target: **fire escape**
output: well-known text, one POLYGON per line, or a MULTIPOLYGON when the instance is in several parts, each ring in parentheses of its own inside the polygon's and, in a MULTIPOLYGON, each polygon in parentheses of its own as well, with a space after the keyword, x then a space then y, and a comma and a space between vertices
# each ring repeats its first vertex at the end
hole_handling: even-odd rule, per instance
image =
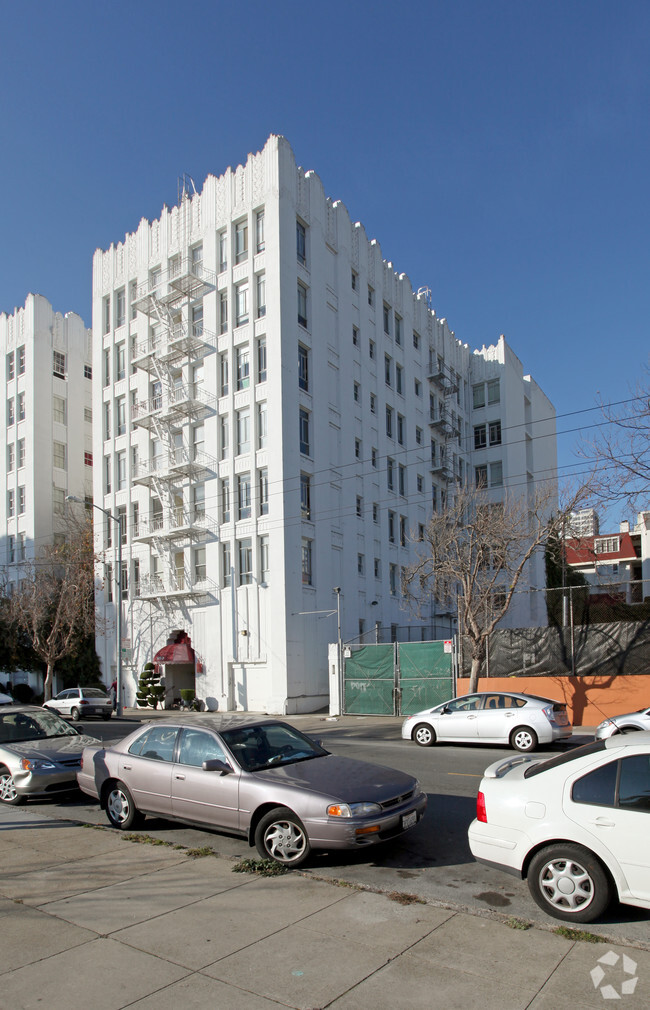
POLYGON ((132 421, 150 434, 147 457, 137 461, 133 476, 133 483, 148 487, 151 496, 149 516, 141 516, 133 540, 150 545, 155 559, 155 574, 142 580, 140 597, 162 604, 180 600, 199 602, 217 588, 204 575, 193 572, 191 552, 185 549, 218 537, 218 526, 206 510, 205 496, 197 498, 194 492, 196 486, 216 476, 218 462, 204 451, 202 441, 196 444, 192 438, 196 426, 216 411, 216 398, 204 390, 199 372, 204 357, 216 350, 216 335, 205 330, 202 319, 202 298, 216 288, 216 276, 204 268, 200 249, 193 249, 188 256, 172 259, 168 271, 152 271, 146 281, 138 287, 135 306, 148 317, 148 336, 136 343, 131 364, 147 373, 150 395, 132 408, 132 421))
POLYGON ((459 418, 450 408, 447 401, 452 396, 456 394, 459 388, 458 379, 438 355, 436 361, 431 363, 428 376, 430 385, 438 394, 430 393, 430 414, 429 423, 431 430, 441 438, 442 442, 432 442, 431 473, 447 483, 461 479, 461 473, 454 465, 454 456, 449 450, 450 443, 459 441, 461 432, 459 418), (441 393, 443 400, 438 399, 441 393))

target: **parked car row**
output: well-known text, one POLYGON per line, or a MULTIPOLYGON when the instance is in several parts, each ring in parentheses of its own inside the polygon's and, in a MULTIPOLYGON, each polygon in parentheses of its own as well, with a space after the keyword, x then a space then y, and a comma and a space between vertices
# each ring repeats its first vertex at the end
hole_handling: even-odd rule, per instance
MULTIPOLYGON (((306 861, 312 849, 358 849, 394 838, 416 826, 428 802, 415 778, 396 770, 336 756, 288 724, 269 718, 211 715, 180 721, 173 718, 142 724, 110 748, 64 720, 49 707, 6 705, 0 708, 0 802, 14 804, 79 787, 102 804, 113 827, 130 830, 150 814, 242 836, 264 857, 294 868, 306 861)), ((519 753, 493 763, 485 771, 478 793, 476 816, 469 828, 469 846, 476 860, 526 879, 534 901, 553 917, 585 924, 601 916, 613 899, 650 910, 650 851, 645 843, 650 814, 650 731, 642 728, 650 710, 605 720, 598 728, 595 741, 548 759, 519 753)), ((508 744, 519 752, 566 738, 572 733, 565 706, 551 700, 511 692, 479 693, 445 703, 405 719, 401 737, 426 747, 438 741, 508 744)))

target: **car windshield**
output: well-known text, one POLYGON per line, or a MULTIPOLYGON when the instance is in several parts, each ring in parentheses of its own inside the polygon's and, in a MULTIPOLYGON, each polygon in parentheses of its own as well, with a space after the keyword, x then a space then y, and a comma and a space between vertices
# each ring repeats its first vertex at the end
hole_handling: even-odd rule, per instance
POLYGON ((9 711, 0 713, 0 744, 9 744, 19 742, 64 736, 78 736, 77 731, 54 713, 44 710, 35 709, 34 711, 9 711))
POLYGON ((222 731, 220 735, 237 762, 243 769, 250 772, 325 756, 328 752, 319 745, 288 725, 270 722, 263 725, 245 727, 222 731))

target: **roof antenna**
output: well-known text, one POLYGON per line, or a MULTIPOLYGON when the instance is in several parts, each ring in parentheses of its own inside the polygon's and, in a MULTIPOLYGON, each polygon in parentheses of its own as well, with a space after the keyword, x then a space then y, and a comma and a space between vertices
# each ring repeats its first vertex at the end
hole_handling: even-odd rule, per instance
POLYGON ((178 204, 180 205, 183 199, 191 196, 190 191, 190 184, 194 196, 197 192, 193 178, 188 173, 184 173, 178 177, 177 184, 177 190, 178 204))

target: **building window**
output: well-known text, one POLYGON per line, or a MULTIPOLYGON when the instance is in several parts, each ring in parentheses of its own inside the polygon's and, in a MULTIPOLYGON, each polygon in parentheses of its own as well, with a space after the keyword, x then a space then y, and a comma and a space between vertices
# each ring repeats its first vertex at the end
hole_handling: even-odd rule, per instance
POLYGON ((256 276, 256 317, 259 318, 266 316, 265 274, 263 273, 256 276))
POLYGON ((194 520, 202 520, 205 515, 205 488, 204 484, 196 484, 192 490, 192 511, 194 520))
POLYGON ((139 503, 135 501, 132 505, 132 523, 131 530, 133 538, 139 536, 139 503))
POLYGON ((309 412, 300 407, 299 414, 299 432, 300 452, 305 455, 310 455, 310 417, 309 412))
POLYGON ((111 473, 111 456, 104 456, 104 490, 106 494, 110 493, 112 488, 111 473))
POLYGON ((258 404, 257 411, 257 415, 258 429, 257 433, 258 437, 258 448, 263 449, 267 447, 268 443, 268 413, 266 401, 262 401, 258 404))
POLYGON ((422 475, 417 474, 416 479, 416 488, 418 493, 422 495, 423 491, 424 483, 422 475))
POLYGON ((6 354, 6 377, 8 381, 14 379, 15 375, 15 361, 14 352, 12 351, 6 354))
POLYGON ((124 325, 125 321, 126 301, 124 287, 116 292, 115 299, 115 326, 116 328, 124 325))
POLYGON ((19 376, 25 373, 25 345, 19 347, 17 351, 18 360, 17 363, 17 372, 19 376))
POLYGON ((265 382, 267 379, 267 344, 266 337, 263 336, 258 339, 257 346, 257 379, 258 383, 265 382))
POLYGON ((19 516, 25 513, 26 505, 26 499, 25 486, 19 486, 17 490, 17 510, 19 516))
POLYGON ((302 538, 301 549, 301 558, 302 580, 303 585, 313 585, 312 557, 312 541, 307 538, 302 538))
POLYGON ((53 444, 53 467, 60 469, 66 469, 66 445, 63 443, 55 441, 53 444))
POLYGON ((369 358, 373 360, 375 359, 376 349, 375 343, 373 340, 369 340, 369 358))
POLYGON ((385 381, 386 385, 390 387, 392 384, 392 367, 391 358, 387 355, 385 355, 385 381))
MULTIPOLYGON (((115 405, 115 432, 116 436, 123 435, 126 433, 126 398, 124 395, 116 398, 115 405)), ((153 398, 155 401, 156 397, 153 398)))
POLYGON ((238 513, 238 519, 248 519, 251 515, 251 482, 249 473, 245 473, 237 476, 238 513))
POLYGON ((356 515, 359 519, 363 517, 363 500, 362 496, 358 495, 356 497, 356 515))
POLYGON ((298 348, 298 370, 299 388, 308 391, 309 389, 309 350, 299 343, 298 348))
POLYGON ((422 397, 422 384, 418 379, 414 379, 414 390, 416 397, 422 397))
POLYGON ((388 513, 388 539, 390 543, 395 543, 395 513, 389 510, 388 513))
POLYGON ((381 562, 380 558, 376 557, 375 556, 373 564, 374 575, 375 579, 381 579, 381 562))
POLYGON ((399 532, 400 546, 405 547, 407 543, 407 538, 406 527, 407 519, 403 516, 399 516, 399 532))
POLYGON ((18 560, 23 562, 26 558, 26 533, 21 531, 18 535, 18 560))
POLYGON ((17 418, 19 422, 25 419, 25 392, 18 393, 17 402, 17 418))
POLYGON ((397 413, 397 440, 400 445, 404 445, 405 439, 405 420, 403 416, 397 413))
POLYGON ((236 326, 240 326, 249 322, 249 305, 248 303, 249 291, 248 281, 238 285, 235 290, 236 300, 236 326))
MULTIPOLYGON (((389 589, 391 597, 397 595, 397 564, 389 564, 389 589)), ((391 635, 392 633, 392 628, 395 626, 391 626, 391 635)))
POLYGON ((237 390, 240 391, 248 388, 250 384, 250 374, 249 351, 248 346, 238 347, 236 351, 237 373, 237 390))
POLYGON ((228 415, 222 415, 220 421, 220 457, 222 460, 227 458, 229 450, 229 420, 228 415))
POLYGON ((367 297, 368 305, 372 307, 374 306, 374 289, 368 284, 368 292, 367 297))
POLYGON ((65 490, 59 488, 53 487, 52 492, 52 505, 53 513, 60 515, 65 514, 65 490))
POLYGON ((473 403, 473 408, 477 409, 485 406, 485 383, 482 383, 472 385, 473 403))
POLYGON ((103 334, 105 335, 110 332, 110 319, 111 315, 110 306, 110 296, 108 296, 103 299, 103 334))
POLYGON ((474 449, 477 450, 484 449, 487 443, 486 438, 486 425, 484 424, 474 426, 474 449))
POLYGON ((219 306, 220 310, 220 333, 222 334, 228 331, 228 296, 226 291, 221 291, 220 294, 219 306))
POLYGON ((400 496, 405 497, 406 495, 406 468, 404 465, 400 464, 398 468, 398 492, 400 496))
POLYGON ((110 349, 106 348, 104 349, 103 358, 104 365, 103 372, 103 385, 105 388, 110 385, 110 349))
POLYGON ((373 523, 378 524, 379 522, 379 507, 377 503, 373 503, 372 508, 372 515, 373 523))
POLYGON ((251 584, 253 579, 252 560, 252 542, 249 537, 238 542, 239 585, 244 585, 251 584))
POLYGON ((398 394, 403 395, 403 368, 396 364, 395 369, 396 391, 398 394))
POLYGON ((415 440, 417 445, 421 445, 423 440, 423 433, 421 428, 416 427, 415 432, 415 440))
POLYGON ((87 380, 92 380, 92 366, 88 364, 84 364, 84 378, 89 379, 87 380))
POLYGON ((57 351, 53 351, 53 375, 57 377, 64 378, 66 377, 66 356, 64 353, 57 351))
POLYGON ((385 335, 390 335, 391 330, 390 326, 391 312, 390 308, 385 302, 383 305, 383 327, 385 335))
POLYGON ((219 273, 223 273, 227 268, 228 263, 227 246, 227 235, 226 231, 220 232, 218 237, 219 245, 219 273))
POLYGON ((103 406, 104 410, 104 440, 108 440, 111 436, 111 404, 109 401, 105 401, 103 406))
POLYGON ((500 378, 487 381, 487 401, 488 405, 498 404, 500 401, 500 378))
POLYGON ((13 442, 7 446, 7 472, 13 471, 15 462, 15 448, 13 442))
POLYGON ((204 317, 203 304, 201 301, 199 304, 192 306, 191 311, 192 333, 194 337, 201 337, 203 334, 203 325, 204 317))
POLYGON ((358 291, 358 274, 353 268, 351 271, 351 287, 353 291, 358 291))
POLYGON ((393 410, 390 406, 386 406, 386 434, 388 438, 393 438, 393 410))
POLYGON ((503 484, 503 469, 501 460, 490 464, 490 487, 501 487, 503 484))
POLYGON ((362 444, 361 439, 355 438, 355 459, 362 459, 362 444))
POLYGON ((259 470, 258 477, 259 509, 259 515, 267 515, 269 510, 269 493, 268 468, 264 467, 259 470))
POLYGON ((229 392, 229 366, 228 355, 227 352, 219 356, 219 384, 220 396, 226 396, 229 392))
POLYGON ((66 399, 55 395, 52 396, 52 405, 53 421, 65 425, 67 424, 67 403, 66 399))
POLYGON ((490 422, 489 427, 489 440, 490 446, 497 446, 501 445, 502 439, 500 419, 496 421, 490 422))
POLYGON ((355 381, 353 384, 353 396, 354 402, 359 403, 361 399, 361 388, 359 383, 355 381))
POLYGON ((376 414, 376 398, 375 394, 370 393, 370 410, 372 414, 376 414))
POLYGON ((372 447, 371 452, 371 459, 372 467, 376 469, 378 466, 378 450, 374 447, 372 447))
POLYGON ((487 465, 483 464, 475 467, 475 484, 477 488, 485 488, 487 485, 487 465))
POLYGON ((121 451, 116 454, 116 490, 124 490, 126 487, 126 451, 121 451))
POLYGON ((305 225, 301 222, 297 220, 296 227, 296 243, 297 259, 303 266, 306 265, 306 230, 305 225))
POLYGON ((394 338, 397 345, 402 345, 402 319, 395 313, 394 321, 395 329, 395 333, 394 338))
POLYGON ((229 478, 224 478, 221 482, 221 522, 226 523, 230 522, 231 516, 230 491, 230 482, 229 478))
POLYGON ((387 484, 388 490, 393 491, 394 489, 394 461, 391 457, 387 457, 387 484))
POLYGON ((93 456, 92 452, 86 451, 84 453, 84 465, 91 467, 93 466, 93 456))
POLYGON ((365 576, 365 556, 361 553, 357 553, 357 571, 358 575, 365 576))
POLYGON ((15 538, 12 534, 8 538, 7 558, 9 563, 13 563, 15 560, 15 538))
POLYGON ((125 378, 126 374, 126 362, 125 343, 123 341, 115 346, 115 382, 125 378))
POLYGON ((237 454, 239 455, 250 452, 250 408, 245 408, 237 412, 237 454))
POLYGON ((26 452, 26 447, 25 438, 18 439, 18 467, 19 469, 25 466, 26 452))
POLYGON ((270 543, 268 535, 262 535, 259 539, 260 573, 260 578, 262 583, 268 583, 270 575, 270 543))
POLYGON ((265 251, 265 213, 263 208, 262 210, 258 211, 256 215, 256 252, 259 253, 265 251))
POLYGON ((241 221, 235 225, 235 263, 238 264, 246 260, 248 256, 248 225, 247 221, 241 221))
POLYGON ((7 492, 7 514, 8 518, 13 518, 15 514, 15 493, 13 489, 9 489, 7 492))
POLYGON ((137 317, 137 305, 135 304, 137 299, 137 282, 133 281, 130 285, 129 295, 130 305, 130 319, 134 321, 137 317))
POLYGON ((311 476, 305 473, 301 473, 300 478, 300 504, 301 518, 307 520, 311 520, 311 476))
POLYGON ((413 332, 413 345, 414 349, 418 350, 420 345, 420 337, 418 333, 414 331, 413 332))
POLYGON ((229 542, 224 542, 221 546, 222 583, 224 587, 228 587, 232 586, 232 569, 231 550, 229 542))
POLYGON ((305 328, 307 328, 308 321, 307 312, 307 288, 302 284, 298 282, 297 289, 297 303, 298 307, 297 316, 299 324, 305 328))

